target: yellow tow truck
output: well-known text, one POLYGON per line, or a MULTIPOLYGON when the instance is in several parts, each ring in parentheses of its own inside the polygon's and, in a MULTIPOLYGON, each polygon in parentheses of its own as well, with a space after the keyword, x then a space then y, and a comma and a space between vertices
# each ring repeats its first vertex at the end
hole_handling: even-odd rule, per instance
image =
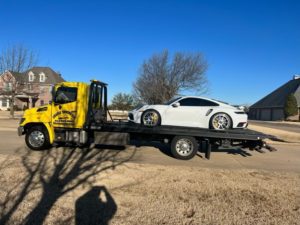
POLYGON ((33 150, 40 150, 49 148, 54 144, 63 144, 67 143, 75 145, 85 145, 90 143, 112 145, 124 145, 128 144, 130 140, 135 139, 152 142, 153 141, 159 141, 170 145, 171 151, 174 157, 185 160, 193 158, 197 154, 198 150, 205 152, 206 158, 210 158, 211 146, 223 146, 225 145, 238 146, 260 150, 264 147, 271 151, 276 150, 268 145, 262 140, 270 136, 247 129, 239 130, 233 130, 219 131, 207 129, 176 126, 165 126, 149 127, 139 124, 122 121, 108 120, 109 112, 107 108, 107 84, 93 79, 90 84, 79 82, 66 82, 58 83, 53 89, 53 98, 51 104, 26 110, 20 122, 18 129, 19 136, 25 135, 25 141, 28 147, 33 150))

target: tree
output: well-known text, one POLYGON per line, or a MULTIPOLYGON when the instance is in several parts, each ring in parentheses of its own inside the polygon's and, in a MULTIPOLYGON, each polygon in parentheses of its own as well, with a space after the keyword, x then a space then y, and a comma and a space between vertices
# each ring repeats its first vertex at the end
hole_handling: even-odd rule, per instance
POLYGON ((0 72, 1 74, 5 71, 7 70, 20 73, 21 72, 23 72, 36 65, 38 60, 38 54, 34 51, 28 48, 22 44, 17 44, 15 45, 9 46, 1 51, 0 58, 0 72))
POLYGON ((112 104, 108 107, 111 109, 120 110, 131 110, 135 106, 134 101, 134 99, 132 95, 124 93, 118 93, 115 95, 114 96, 112 100, 112 104))
POLYGON ((298 114, 298 106, 296 98, 293 94, 291 94, 287 96, 286 102, 284 108, 284 112, 286 120, 289 117, 294 116, 298 114))
POLYGON ((167 49, 159 54, 155 54, 150 58, 144 62, 140 69, 139 75, 136 82, 133 85, 134 95, 141 101, 148 104, 160 104, 168 100, 186 90, 201 93, 205 93, 207 90, 207 82, 205 74, 207 67, 206 59, 199 53, 193 54, 175 53, 171 61, 167 49))
MULTIPOLYGON (((0 74, 2 74, 6 71, 10 71, 12 72, 19 73, 23 72, 36 65, 38 60, 38 56, 36 52, 28 48, 21 44, 17 44, 15 45, 9 46, 1 51, 0 56, 0 74)), ((14 108, 15 96, 19 93, 20 88, 23 84, 17 82, 11 77, 7 79, 4 79, 5 86, 10 88, 5 88, 2 90, 0 90, 0 94, 4 96, 9 99, 10 105, 10 111, 11 117, 14 117, 14 108)))

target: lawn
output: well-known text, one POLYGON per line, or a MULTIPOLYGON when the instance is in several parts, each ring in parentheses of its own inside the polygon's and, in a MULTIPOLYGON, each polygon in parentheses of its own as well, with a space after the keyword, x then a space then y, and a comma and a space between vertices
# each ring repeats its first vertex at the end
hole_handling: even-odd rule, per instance
POLYGON ((0 223, 15 224, 128 224, 255 224, 300 224, 300 175, 293 173, 270 172, 254 170, 231 170, 209 169, 179 166, 165 166, 128 163, 129 158, 121 154, 122 151, 86 150, 70 149, 66 148, 42 152, 28 152, 22 156, 8 156, 0 155, 0 201, 0 223))

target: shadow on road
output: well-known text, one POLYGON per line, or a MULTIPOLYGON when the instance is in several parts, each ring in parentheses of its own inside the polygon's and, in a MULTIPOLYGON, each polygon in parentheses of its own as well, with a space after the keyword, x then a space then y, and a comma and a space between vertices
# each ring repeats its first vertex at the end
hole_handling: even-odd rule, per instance
POLYGON ((240 148, 223 148, 221 149, 214 149, 211 151, 216 152, 221 152, 233 155, 239 155, 243 157, 247 157, 252 156, 252 154, 245 150, 240 148))
MULTIPOLYGON (((137 147, 145 146, 152 147, 159 149, 160 152, 169 157, 173 158, 175 157, 171 154, 170 147, 166 144, 158 142, 148 142, 136 141, 132 141, 131 144, 136 146, 137 147)), ((243 157, 248 157, 253 155, 248 151, 244 149, 235 147, 223 148, 219 148, 216 146, 212 146, 211 152, 214 153, 225 153, 235 155, 239 155, 243 157)), ((198 157, 203 159, 205 158, 203 154, 204 153, 200 148, 197 154, 198 157)))
POLYGON ((122 150, 109 150, 101 148, 96 148, 92 149, 86 148, 81 149, 77 148, 64 147, 62 148, 54 148, 40 152, 33 152, 29 150, 22 156, 22 166, 24 167, 25 173, 20 180, 6 191, 5 198, 0 200, 0 224, 14 223, 14 221, 10 221, 13 215, 18 209, 24 201, 28 201, 29 196, 35 191, 41 191, 41 196, 33 202, 34 206, 27 211, 22 220, 17 222, 21 224, 31 225, 36 224, 43 224, 49 212, 56 202, 63 196, 81 185, 90 186, 91 190, 83 196, 77 200, 76 206, 77 212, 76 218, 78 224, 102 224, 112 218, 117 208, 115 203, 105 187, 93 187, 93 182, 96 176, 105 171, 113 169, 129 160, 135 155, 135 150, 129 154, 122 154, 122 150), (84 209, 84 213, 87 213, 83 206, 88 204, 88 200, 99 208, 89 207, 90 213, 100 212, 100 217, 93 217, 92 223, 85 223, 85 217, 82 211, 84 209), (96 195, 104 192, 107 201, 106 204, 100 203, 100 199, 96 200, 96 195), (110 208, 110 212, 103 213, 104 207, 110 208))

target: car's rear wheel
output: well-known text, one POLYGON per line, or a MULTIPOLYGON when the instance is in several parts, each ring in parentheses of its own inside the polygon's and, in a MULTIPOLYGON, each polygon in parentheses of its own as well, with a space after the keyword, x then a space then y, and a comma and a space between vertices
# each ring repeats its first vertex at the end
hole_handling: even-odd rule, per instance
POLYGON ((232 120, 228 114, 224 113, 215 113, 211 118, 210 122, 210 126, 212 129, 219 130, 224 130, 232 128, 232 120))
POLYGON ((155 110, 146 110, 142 115, 141 119, 141 123, 146 126, 153 127, 157 126, 161 124, 161 118, 159 113, 155 110))

